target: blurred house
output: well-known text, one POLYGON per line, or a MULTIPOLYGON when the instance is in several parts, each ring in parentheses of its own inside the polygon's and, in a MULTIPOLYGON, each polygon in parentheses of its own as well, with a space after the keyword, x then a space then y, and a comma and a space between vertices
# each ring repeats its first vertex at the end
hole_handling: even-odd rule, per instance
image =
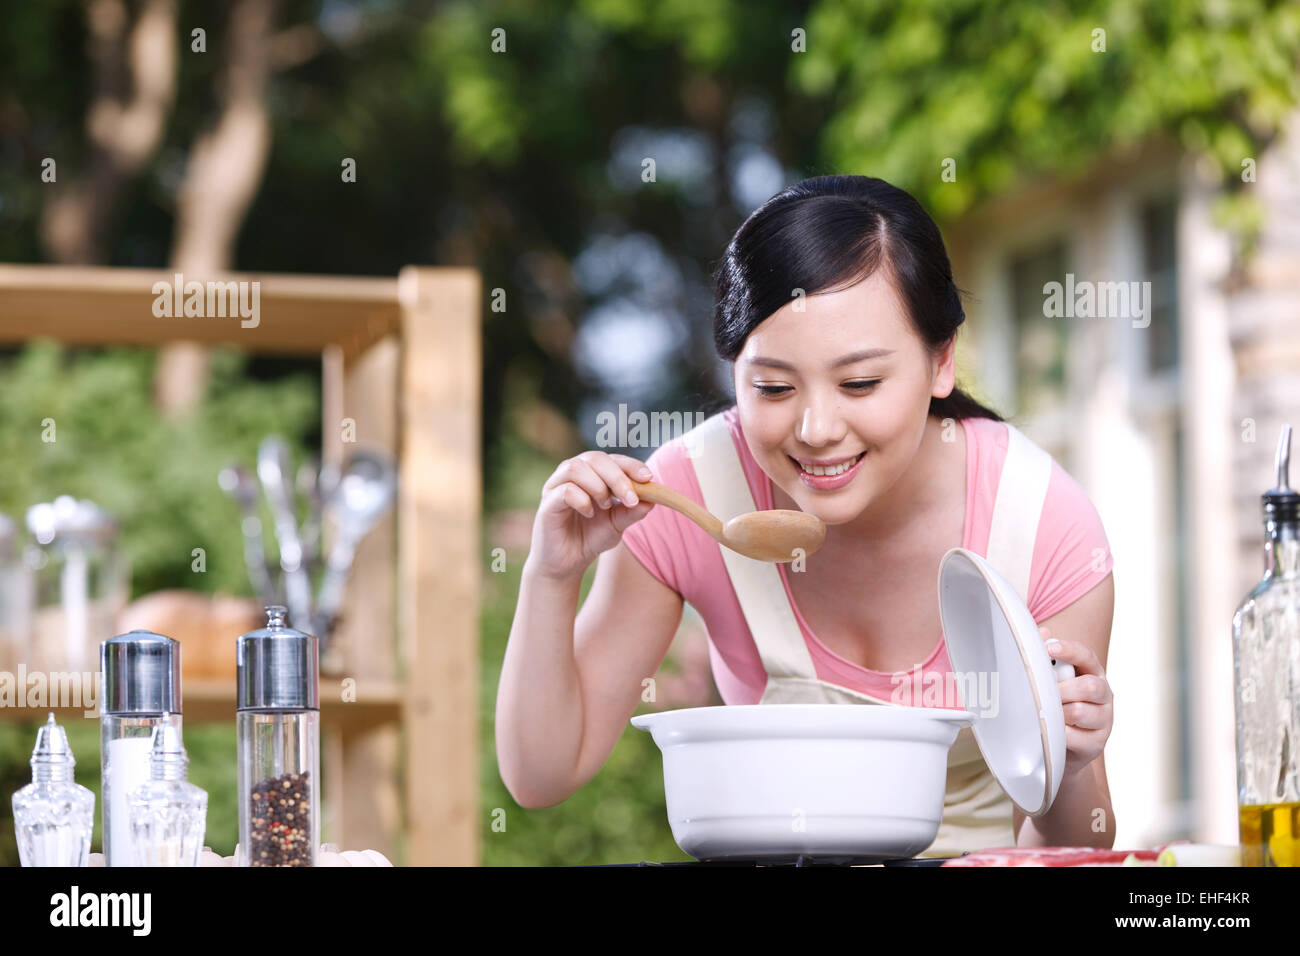
POLYGON ((959 356, 959 376, 1053 455, 1088 490, 1103 520, 1115 559, 1116 611, 1106 670, 1115 694, 1115 722, 1105 758, 1116 817, 1116 847, 1145 846, 1179 837, 1219 843, 1237 842, 1234 692, 1231 622, 1234 609, 1264 571, 1259 495, 1273 484, 1273 454, 1282 424, 1300 422, 1300 112, 1282 137, 1256 159, 1254 190, 1267 216, 1254 256, 1243 264, 1211 213, 1218 192, 1211 175, 1178 148, 1158 142, 1096 164, 1078 178, 1025 184, 944 228, 958 285, 972 293, 959 356), (1129 302, 1127 314, 1117 315, 1095 300, 1092 316, 1055 316, 1045 286, 1049 283, 1149 283, 1150 302, 1129 302))

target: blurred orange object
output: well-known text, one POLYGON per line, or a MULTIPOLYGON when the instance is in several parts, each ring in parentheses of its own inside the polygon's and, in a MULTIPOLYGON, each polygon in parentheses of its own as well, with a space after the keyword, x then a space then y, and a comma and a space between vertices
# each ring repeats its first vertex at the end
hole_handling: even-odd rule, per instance
POLYGON ((143 596, 127 606, 119 616, 117 625, 119 633, 137 629, 150 630, 181 642, 182 679, 233 679, 235 674, 235 641, 240 635, 264 625, 265 617, 259 599, 227 595, 213 595, 179 589, 159 591, 143 596))

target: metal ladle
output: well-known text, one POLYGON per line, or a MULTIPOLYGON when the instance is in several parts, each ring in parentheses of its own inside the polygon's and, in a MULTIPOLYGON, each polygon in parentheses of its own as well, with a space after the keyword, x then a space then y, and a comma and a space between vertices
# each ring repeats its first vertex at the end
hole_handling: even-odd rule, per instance
POLYGON ((289 448, 283 440, 275 436, 268 436, 259 444, 257 470, 273 515, 276 533, 280 548, 280 563, 285 576, 286 597, 292 624, 299 628, 308 627, 311 615, 311 586, 309 574, 304 566, 302 544, 299 536, 290 475, 289 448))
POLYGON ((397 472, 389 460, 375 452, 360 451, 353 455, 325 502, 325 508, 336 530, 318 595, 316 625, 320 634, 329 634, 343 596, 343 588, 355 556, 355 551, 359 542, 391 507, 396 493, 397 472))
POLYGON ((253 475, 242 465, 232 465, 222 468, 217 479, 223 491, 238 504, 241 512, 241 528, 245 545, 244 556, 253 589, 266 604, 277 604, 277 589, 271 577, 266 558, 261 521, 258 512, 258 495, 253 475))

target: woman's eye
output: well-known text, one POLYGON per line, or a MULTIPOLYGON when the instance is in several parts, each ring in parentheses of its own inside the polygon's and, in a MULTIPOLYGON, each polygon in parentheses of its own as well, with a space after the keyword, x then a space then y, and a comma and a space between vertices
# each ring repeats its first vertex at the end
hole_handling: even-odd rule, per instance
MULTIPOLYGON (((844 383, 844 387, 857 391, 864 392, 872 390, 876 386, 880 384, 881 380, 864 380, 844 383)), ((780 395, 793 389, 789 386, 754 385, 755 389, 764 395, 772 396, 780 395)))

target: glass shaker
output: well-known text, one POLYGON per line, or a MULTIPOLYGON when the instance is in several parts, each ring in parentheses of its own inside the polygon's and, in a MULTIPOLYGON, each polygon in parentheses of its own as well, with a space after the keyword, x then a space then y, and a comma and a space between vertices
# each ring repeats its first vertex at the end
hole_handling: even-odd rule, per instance
POLYGON ((1259 584, 1250 592, 1233 617, 1239 830, 1244 866, 1300 866, 1300 606, 1300 494, 1288 486, 1291 428, 1284 426, 1276 457, 1277 486, 1261 495, 1265 532, 1265 573, 1259 584))
POLYGON ((33 576, 35 597, 29 666, 46 670, 93 671, 95 650, 103 636, 114 632, 116 619, 127 601, 127 563, 118 546, 116 522, 91 502, 61 495, 52 502, 37 504, 28 509, 25 520, 34 542, 27 546, 24 558, 33 576))
POLYGON ((316 866, 319 843, 319 761, 320 739, 318 638, 285 626, 286 607, 267 606, 268 626, 241 636, 237 643, 237 731, 240 852, 236 866, 316 866))
POLYGON ((182 727, 181 708, 181 662, 179 641, 149 631, 137 630, 105 640, 101 646, 101 705, 102 829, 106 866, 137 866, 132 838, 129 801, 132 792, 151 777, 151 752, 154 730, 163 723, 175 727, 178 737, 182 727))
POLYGON ((15 792, 12 802, 17 842, 21 865, 27 867, 46 867, 87 866, 93 827, 94 793, 73 781, 75 761, 65 732, 51 713, 46 724, 40 728, 30 762, 32 769, 32 783, 15 792))
POLYGON ((156 727, 153 732, 150 755, 150 779, 132 792, 129 801, 131 826, 136 864, 143 866, 197 866, 204 840, 208 795, 202 789, 187 781, 188 757, 182 745, 179 730, 164 718, 156 727))

